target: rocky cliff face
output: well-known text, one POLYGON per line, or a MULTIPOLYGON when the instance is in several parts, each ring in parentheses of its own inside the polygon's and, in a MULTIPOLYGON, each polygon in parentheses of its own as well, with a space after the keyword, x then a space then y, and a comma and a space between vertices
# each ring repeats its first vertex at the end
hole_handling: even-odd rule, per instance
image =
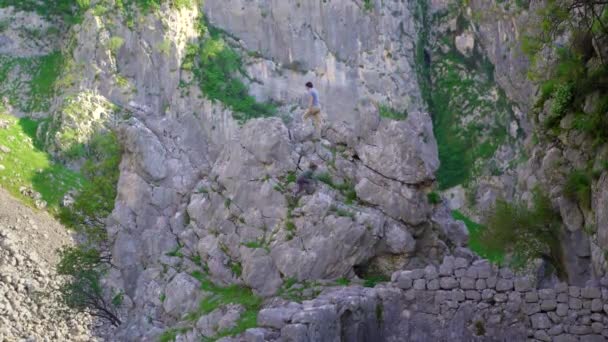
MULTIPOLYGON (((531 3, 529 7, 512 6, 508 7, 497 3, 471 1, 469 16, 478 29, 476 36, 496 68, 495 77, 508 96, 527 112, 520 121, 526 132, 525 152, 529 157, 517 166, 515 172, 517 181, 514 187, 514 198, 530 200, 534 188, 539 187, 551 197, 554 207, 558 208, 565 228, 561 235, 570 282, 582 285, 587 281, 604 275, 606 271, 605 251, 607 244, 600 238, 606 226, 604 219, 605 212, 603 176, 606 172, 603 164, 606 159, 606 144, 598 144, 594 137, 576 128, 574 113, 570 113, 561 119, 557 130, 547 129, 546 120, 551 115, 551 101, 545 103, 542 109, 533 108, 541 96, 527 76, 532 67, 521 48, 524 32, 534 21, 538 4, 531 3), (568 182, 572 183, 577 174, 583 174, 583 190, 586 194, 582 199, 567 193, 568 182)), ((599 109, 599 92, 584 98, 583 112, 589 114, 599 109)), ((592 60, 587 64, 593 66, 592 60)))
MULTIPOLYGON (((437 174, 448 181, 447 199, 452 209, 485 209, 498 197, 527 199, 535 183, 549 187, 567 225, 575 279, 588 280, 590 257, 599 276, 604 266, 602 248, 607 245, 606 172, 593 182, 592 209, 582 210, 550 188, 565 181, 563 159, 579 164, 591 157, 565 144, 530 147, 532 158, 521 167, 523 141, 533 131, 523 112, 530 108, 532 87, 525 79, 526 62, 509 43, 519 41, 520 22, 526 22, 526 12, 509 12, 498 4, 471 0, 467 8, 448 1, 379 1, 339 0, 330 2, 206 0, 202 6, 167 0, 153 10, 132 6, 127 11, 115 1, 93 1, 80 23, 69 28, 23 12, 1 12, 57 28, 58 34, 40 43, 18 41, 19 21, 10 24, 0 47, 17 56, 38 56, 61 48, 66 59, 53 97, 42 104, 27 90, 9 98, 35 104, 15 110, 49 117, 39 134, 51 152, 75 170, 83 164, 82 151, 98 133, 116 132, 123 148, 115 207, 107 222, 113 267, 103 282, 108 292, 125 294, 119 310, 123 323, 111 338, 119 341, 224 339, 242 341, 392 340, 467 339, 476 340, 535 339, 601 339, 605 336, 607 291, 598 287, 581 289, 560 284, 541 294, 532 289, 534 281, 488 265, 467 249, 468 232, 463 223, 452 219, 449 206, 434 199, 437 174), (228 50, 240 56, 235 73, 258 102, 269 101, 275 105, 277 117, 246 119, 232 105, 201 91, 201 77, 213 70, 193 67, 228 50), (325 121, 320 136, 302 119, 304 82, 312 80, 320 91, 325 121), (294 197, 295 178, 312 163, 319 165, 314 193, 294 197), (392 281, 372 289, 332 287, 351 281, 369 284, 393 275, 392 281), (597 227, 590 244, 582 229, 592 221, 597 227), (214 42, 203 51, 198 48, 212 37, 214 42), (454 152, 463 159, 444 159, 454 152), (450 167, 441 171, 439 158, 450 167), (478 19, 476 10, 488 14, 478 19)), ((29 84, 26 70, 20 65, 9 74, 11 82, 29 84)), ((1 87, 3 97, 12 92, 1 87)))
MULTIPOLYGON (((125 321, 117 336, 126 340, 150 338, 196 309, 201 296, 192 273, 203 273, 217 284, 244 284, 263 296, 275 295, 287 278, 302 281, 350 277, 370 269, 382 274, 440 259, 445 253, 466 244, 467 234, 463 224, 453 221, 445 207, 428 203, 438 162, 430 118, 423 108, 413 63, 413 50, 416 33, 409 3, 391 2, 372 8, 350 1, 303 6, 294 1, 250 6, 243 13, 244 4, 207 1, 204 10, 211 23, 226 31, 225 41, 244 55, 252 91, 260 100, 269 99, 289 107, 298 102, 304 81, 313 79, 321 91, 327 120, 321 141, 314 137, 310 124, 301 123, 300 110, 282 115, 295 117, 288 125, 277 119, 255 119, 240 126, 229 109, 201 97, 197 85, 182 87, 194 74, 180 67, 187 43, 197 41, 198 9, 161 7, 162 16, 142 15, 130 29, 119 15, 87 12, 80 27, 75 27, 75 46, 72 55, 78 76, 63 98, 90 104, 100 127, 116 127, 124 147, 116 206, 107 228, 113 242, 112 255, 116 270, 108 277, 107 286, 125 292, 125 321), (293 178, 311 162, 318 163, 323 180, 312 195, 293 199, 293 178), (407 118, 399 121, 379 117, 378 105, 407 113, 407 118), (247 22, 236 19, 247 14, 247 22), (107 101, 111 110, 103 110, 107 101), (305 18, 319 18, 311 23, 305 18)), ((61 120, 58 131, 70 128, 70 120, 61 120)))

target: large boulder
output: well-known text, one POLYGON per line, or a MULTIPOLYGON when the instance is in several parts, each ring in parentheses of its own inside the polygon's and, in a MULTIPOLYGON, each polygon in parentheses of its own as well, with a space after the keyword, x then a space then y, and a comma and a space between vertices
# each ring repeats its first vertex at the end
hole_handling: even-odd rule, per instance
POLYGON ((179 273, 168 283, 165 289, 165 299, 163 302, 163 307, 166 313, 171 316, 176 318, 180 318, 184 315, 196 309, 199 305, 199 301, 203 294, 200 288, 200 283, 193 277, 185 273, 179 273))

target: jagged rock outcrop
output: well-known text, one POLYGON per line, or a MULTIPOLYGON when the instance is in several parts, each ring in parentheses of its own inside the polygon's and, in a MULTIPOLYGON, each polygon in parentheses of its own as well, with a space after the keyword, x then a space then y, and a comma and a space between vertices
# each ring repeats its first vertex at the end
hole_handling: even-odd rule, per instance
MULTIPOLYGON (((275 293, 287 277, 305 280, 356 276, 355 267, 374 267, 386 274, 404 267, 421 266, 466 243, 466 227, 452 220, 448 211, 427 202, 426 193, 431 190, 438 162, 429 114, 423 111, 413 61, 414 23, 407 3, 391 2, 369 11, 349 0, 321 7, 330 14, 351 13, 355 18, 338 26, 341 30, 316 28, 329 43, 319 44, 314 58, 303 59, 303 73, 288 68, 301 58, 291 60, 275 47, 281 35, 271 36, 269 46, 248 57, 247 71, 259 81, 250 85, 257 97, 288 103, 297 102, 299 91, 286 94, 278 91, 313 78, 319 86, 328 122, 323 132, 327 140, 315 140, 310 127, 301 123, 298 114, 289 126, 277 119, 257 119, 240 126, 228 110, 203 98, 195 84, 180 90, 180 81, 192 78, 190 71, 178 69, 187 42, 197 39, 194 28, 199 13, 197 8, 172 9, 163 5, 163 16, 143 15, 132 29, 126 27, 119 13, 100 17, 88 11, 82 23, 74 28, 76 46, 71 55, 77 66, 87 61, 76 82, 64 91, 57 104, 85 90, 115 105, 114 111, 101 122, 116 128, 124 149, 115 210, 108 222, 114 266, 106 285, 124 293, 125 323, 116 337, 121 340, 150 338, 195 308, 197 299, 178 295, 179 284, 196 284, 187 273, 205 270, 217 284, 245 284, 264 297, 275 293), (327 172, 326 183, 319 182, 315 194, 292 202, 293 178, 312 161, 321 166, 320 173, 327 172), (408 111, 407 120, 395 121, 378 117, 378 104, 408 111), (341 45, 346 34, 364 43, 363 47, 341 45), (169 41, 170 54, 154 47, 169 41), (450 240, 451 232, 458 232, 457 238, 450 240), (391 20, 380 20, 382 14, 391 20)), ((211 21, 233 35, 231 43, 238 49, 251 50, 252 36, 225 23, 210 1, 204 8, 211 21)), ((286 20, 296 3, 280 3, 270 9, 277 20, 286 20)), ((61 121, 56 130, 75 129, 66 121, 61 121)), ((293 32, 294 46, 301 41, 293 32)))
MULTIPOLYGON (((471 1, 469 18, 473 19, 482 48, 496 67, 495 74, 498 82, 509 96, 525 112, 519 118, 519 123, 526 133, 525 148, 528 158, 517 166, 513 198, 528 201, 532 198, 532 191, 537 187, 550 196, 554 206, 560 213, 564 226, 561 238, 570 282, 583 286, 587 280, 599 278, 606 273, 606 260, 604 252, 608 246, 600 237, 608 227, 604 219, 606 207, 602 200, 605 186, 602 180, 606 173, 603 164, 607 157, 605 144, 598 145, 592 137, 575 128, 575 113, 569 113, 560 120, 556 134, 546 128, 546 121, 551 115, 551 101, 547 101, 541 109, 533 109, 539 96, 535 84, 526 77, 532 66, 522 50, 522 42, 527 30, 534 30, 538 17, 537 12, 539 4, 532 1, 529 6, 516 6, 506 7, 493 1, 471 1), (565 193, 566 184, 576 172, 588 173, 589 198, 581 203, 565 193)), ((584 99, 583 111, 588 114, 598 109, 598 92, 584 99)), ((544 63, 551 63, 551 55, 547 54, 544 63)), ((587 64, 593 66, 593 60, 587 64)))
MULTIPOLYGON (((174 7, 165 0, 156 14, 143 11, 127 12, 88 10, 71 30, 66 66, 50 108, 51 120, 39 134, 46 136, 47 148, 75 168, 82 162, 68 152, 75 146, 86 145, 93 135, 115 129, 124 149, 115 208, 107 223, 113 266, 103 283, 110 292, 125 294, 119 311, 124 323, 112 338, 119 341, 152 340, 169 331, 179 340, 193 340, 230 332, 252 308, 232 303, 206 310, 200 301, 215 299, 214 286, 244 285, 266 300, 258 321, 260 326, 234 339, 247 341, 390 340, 468 339, 475 340, 567 339, 580 334, 585 341, 606 336, 606 289, 566 287, 536 291, 528 281, 476 259, 466 247, 469 233, 463 223, 453 220, 448 206, 429 200, 439 166, 438 147, 419 85, 421 68, 432 62, 439 66, 427 81, 438 81, 444 76, 464 79, 483 102, 485 111, 474 109, 460 122, 463 126, 482 116, 486 136, 499 131, 502 140, 483 141, 493 163, 480 163, 483 177, 475 194, 485 209, 499 196, 528 198, 534 185, 542 184, 550 190, 568 228, 567 248, 575 281, 585 282, 591 273, 588 261, 593 259, 596 274, 601 274, 608 236, 605 207, 608 200, 606 170, 594 181, 590 211, 558 195, 570 166, 559 166, 564 159, 577 166, 592 157, 580 152, 586 141, 574 134, 558 137, 563 144, 535 148, 526 167, 519 168, 520 181, 517 185, 511 163, 521 155, 509 143, 530 132, 521 112, 507 103, 489 75, 470 74, 461 62, 432 60, 438 51, 447 55, 453 43, 465 58, 476 59, 482 46, 496 68, 497 82, 521 108, 529 108, 532 90, 522 77, 525 65, 517 49, 507 48, 507 41, 517 41, 519 25, 507 15, 462 27, 454 16, 433 29, 433 51, 424 51, 419 34, 422 4, 417 1, 380 1, 334 0, 329 2, 206 0, 202 7, 174 7), (262 118, 241 122, 222 103, 205 98, 191 69, 181 67, 191 45, 201 39, 198 26, 203 15, 221 31, 225 43, 242 56, 244 80, 257 100, 277 103, 280 118, 262 118), (338 279, 358 281, 369 271, 381 275, 395 274, 392 282, 369 289, 353 287, 329 290, 319 297, 301 304, 271 297, 296 289, 311 298, 338 279), (303 84, 311 79, 319 89, 326 121, 319 137, 301 117, 303 84), (294 197, 295 179, 311 162, 320 166, 314 193, 294 197), (591 242, 582 231, 590 221, 599 227, 591 242), (387 108, 401 113, 401 121, 379 115, 387 108), (485 121, 495 108, 501 109, 498 122, 485 121), (448 44, 440 40, 442 31, 455 39, 448 44), (320 281, 313 289, 302 288, 311 281, 320 281)), ((24 20, 20 13, 5 35, 11 38, 24 20)), ((433 12, 448 10, 449 1, 431 1, 433 12)), ((33 53, 27 45, 17 46, 0 45, 24 55, 33 53)), ((446 105, 469 104, 466 92, 446 105)), ((487 10, 486 2, 472 1, 470 8, 487 10)), ((464 192, 457 188, 452 191, 464 202, 464 192)), ((482 58, 474 62, 485 68, 482 58)))
MULTIPOLYGON (((335 122, 344 121, 353 128, 356 136, 360 132, 365 134, 367 121, 366 112, 356 112, 362 100, 371 100, 379 104, 410 112, 420 111, 424 106, 421 100, 414 60, 416 37, 415 2, 405 1, 385 1, 381 4, 372 2, 367 5, 363 1, 343 0, 330 3, 320 2, 303 3, 294 0, 284 1, 275 0, 250 2, 245 0, 231 1, 205 0, 204 11, 211 23, 227 31, 238 39, 246 50, 258 52, 263 58, 253 59, 247 67, 250 75, 257 81, 252 84, 252 92, 261 98, 268 98, 281 102, 292 103, 302 98, 302 90, 306 81, 313 80, 322 95, 322 104, 329 119, 335 122)), ((423 121, 417 124, 428 125, 428 120, 423 121)))

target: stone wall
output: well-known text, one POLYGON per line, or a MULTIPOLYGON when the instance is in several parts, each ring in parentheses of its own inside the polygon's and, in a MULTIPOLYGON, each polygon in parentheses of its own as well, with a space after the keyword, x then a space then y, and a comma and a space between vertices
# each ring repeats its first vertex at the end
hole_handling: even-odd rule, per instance
POLYGON ((258 319, 259 328, 248 330, 243 337, 232 340, 249 342, 278 341, 445 341, 449 340, 470 341, 605 341, 608 336, 608 278, 603 278, 600 287, 578 287, 560 283, 553 288, 537 289, 533 280, 525 276, 518 276, 507 268, 500 269, 484 260, 469 261, 465 259, 447 256, 439 267, 430 265, 422 269, 395 272, 390 283, 368 288, 357 286, 330 289, 315 299, 301 303, 283 303, 261 310, 258 319))

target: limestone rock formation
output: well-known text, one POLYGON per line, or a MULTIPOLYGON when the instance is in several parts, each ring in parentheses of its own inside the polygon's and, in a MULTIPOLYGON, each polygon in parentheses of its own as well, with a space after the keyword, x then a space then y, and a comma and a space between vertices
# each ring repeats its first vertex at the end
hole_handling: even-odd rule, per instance
MULTIPOLYGON (((501 1, 342 0, 320 1, 276 0, 247 0, 159 1, 160 6, 138 7, 138 2, 92 1, 75 24, 62 26, 60 19, 0 7, 0 24, 12 19, 0 32, 0 64, 5 56, 36 58, 56 53, 66 60, 50 97, 43 101, 31 94, 29 69, 17 62, 0 87, 4 105, 11 113, 47 118, 37 132, 47 150, 69 167, 79 169, 94 137, 113 131, 120 140, 122 156, 114 210, 105 221, 112 261, 103 283, 107 292, 125 294, 118 310, 123 324, 108 339, 121 341, 221 339, 225 341, 374 341, 485 340, 593 341, 608 338, 606 261, 604 251, 608 245, 608 177, 605 169, 592 181, 588 208, 562 195, 567 173, 589 163, 602 165, 608 149, 592 155, 588 138, 570 131, 531 147, 532 124, 525 117, 535 91, 524 75, 529 66, 517 44, 529 12, 511 10, 501 1), (479 215, 499 198, 530 200, 533 187, 543 186, 560 212, 565 225, 563 244, 572 287, 562 283, 539 289, 540 280, 491 265, 468 249, 469 233, 464 223, 453 219, 451 210, 460 208, 479 215), (216 98, 201 90, 206 70, 191 66, 229 49, 234 76, 244 87, 214 89, 216 98), (321 94, 323 126, 318 133, 302 118, 306 81, 313 81, 321 94), (235 91, 237 99, 272 103, 276 111, 245 117, 219 95, 235 91), (471 182, 450 184, 445 201, 435 193, 444 165, 451 164, 448 176, 465 167, 471 182), (313 163, 317 166, 313 192, 296 194, 296 178, 313 163), (58 34, 29 40, 21 36, 33 27, 58 34), (453 150, 466 157, 440 163, 453 150), (440 134, 457 131, 455 140, 440 134), (530 158, 522 154, 525 139, 530 158), (450 145, 459 138, 468 143, 450 145), (474 10, 488 14, 479 19, 474 10)), ((11 321, 1 318, 0 339, 38 337, 54 320, 29 325, 31 311, 48 318, 48 312, 38 306, 19 315, 14 308, 32 304, 23 295, 46 277, 16 282, 13 273, 40 272, 36 260, 23 261, 13 243, 13 230, 1 234, 2 275, 0 313, 7 312, 11 321)), ((87 339, 91 319, 77 317, 70 338, 87 339)), ((59 320, 51 338, 68 339, 64 322, 59 320)), ((559 127, 573 127, 573 117, 564 117, 559 127)), ((590 96, 586 108, 599 101, 590 96)))

